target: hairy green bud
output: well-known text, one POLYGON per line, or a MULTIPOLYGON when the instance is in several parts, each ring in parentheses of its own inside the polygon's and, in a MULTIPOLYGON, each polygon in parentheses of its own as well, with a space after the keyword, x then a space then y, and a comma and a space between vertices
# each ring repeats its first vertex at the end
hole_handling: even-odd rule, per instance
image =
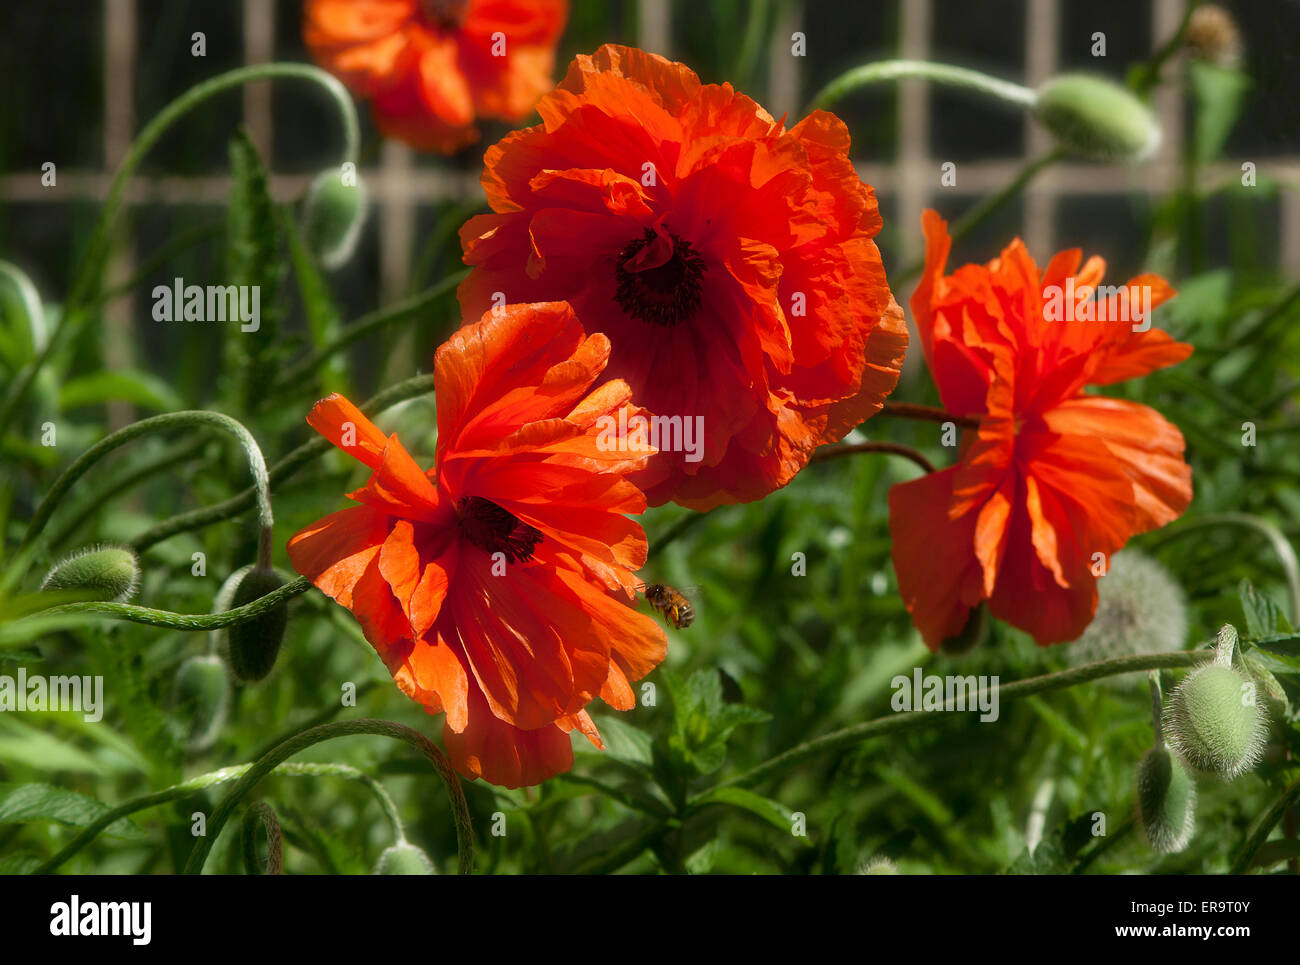
MULTIPOLYGON (((226 628, 223 648, 232 672, 238 681, 252 683, 264 679, 274 667, 283 639, 287 623, 288 603, 281 603, 251 620, 226 628)), ((231 601, 231 609, 246 605, 282 587, 285 582, 274 569, 254 567, 243 574, 235 588, 231 601)))
POLYGON ((889 858, 882 856, 875 856, 861 864, 855 874, 862 875, 899 875, 898 867, 889 858))
POLYGON ((424 851, 406 841, 402 841, 387 848, 380 856, 373 873, 379 875, 432 875, 437 874, 434 864, 424 851))
POLYGON ((1189 673, 1173 692, 1164 715, 1163 725, 1168 743, 1183 760, 1196 770, 1216 774, 1230 780, 1250 770, 1259 761, 1267 735, 1268 717, 1257 697, 1257 685, 1238 671, 1217 661, 1189 673))
POLYGON ((1137 767, 1137 808, 1139 822, 1148 843, 1152 849, 1162 853, 1175 853, 1185 849, 1193 833, 1196 796, 1195 783, 1181 761, 1161 742, 1144 753, 1137 767))
POLYGON ((302 231, 304 242, 325 268, 332 270, 340 267, 351 258, 356 248, 367 214, 367 200, 364 185, 355 174, 346 182, 338 171, 324 171, 314 179, 307 193, 303 208, 302 231))
POLYGON ((140 574, 138 558, 130 548, 118 546, 98 546, 83 549, 54 566, 44 579, 41 589, 55 591, 77 591, 83 599, 101 602, 124 602, 134 594, 138 586, 140 574))
POLYGON ((1151 156, 1160 143, 1160 127, 1147 106, 1126 88, 1104 77, 1085 74, 1062 74, 1050 79, 1038 90, 1033 113, 1060 145, 1084 157, 1100 160, 1134 160, 1151 156))

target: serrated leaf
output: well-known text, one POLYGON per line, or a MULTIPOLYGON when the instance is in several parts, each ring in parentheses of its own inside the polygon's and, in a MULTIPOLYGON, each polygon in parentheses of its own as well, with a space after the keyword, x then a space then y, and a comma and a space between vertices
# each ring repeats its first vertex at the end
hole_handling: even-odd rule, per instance
MULTIPOLYGON (((36 821, 52 821, 72 827, 86 827, 110 811, 109 807, 85 795, 40 783, 12 784, 0 784, 0 823, 28 823, 36 821)), ((120 837, 144 837, 144 832, 129 819, 122 818, 107 827, 104 833, 120 837)))
POLYGON ((597 723, 608 756, 627 763, 647 767, 652 766, 652 739, 649 734, 615 717, 604 716, 597 723))
POLYGON ((1270 599, 1261 593, 1247 580, 1243 579, 1239 585, 1238 593, 1246 623, 1246 636, 1249 641, 1254 642, 1276 636, 1281 631, 1289 634, 1290 626, 1275 603, 1270 599))

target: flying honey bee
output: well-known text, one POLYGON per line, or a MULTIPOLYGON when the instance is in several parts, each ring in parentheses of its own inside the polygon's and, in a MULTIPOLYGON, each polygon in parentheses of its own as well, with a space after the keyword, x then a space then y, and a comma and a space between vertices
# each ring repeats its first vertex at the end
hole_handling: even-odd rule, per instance
POLYGON ((637 588, 642 591, 648 603, 655 609, 661 612, 666 622, 679 631, 688 627, 695 619, 694 607, 683 593, 670 585, 661 583, 642 584, 637 588))

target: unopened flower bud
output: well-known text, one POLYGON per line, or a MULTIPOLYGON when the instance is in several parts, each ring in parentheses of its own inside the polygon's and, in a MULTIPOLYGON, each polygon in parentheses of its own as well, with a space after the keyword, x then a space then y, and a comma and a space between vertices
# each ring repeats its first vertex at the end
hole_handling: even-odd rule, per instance
POLYGON ((338 171, 324 171, 314 179, 304 201, 302 220, 302 234, 307 247, 327 269, 333 270, 341 266, 351 258, 356 248, 367 214, 367 201, 364 185, 354 174, 346 181, 338 171))
POLYGON ((1181 761, 1161 742, 1147 751, 1140 760, 1137 770, 1137 806, 1139 822, 1148 843, 1152 849, 1162 853, 1175 853, 1185 849, 1193 833, 1196 796, 1195 783, 1181 761))
POLYGON ((211 746, 225 721, 229 701, 230 687, 226 669, 222 661, 214 655, 192 656, 181 665, 175 679, 173 697, 173 714, 189 751, 202 751, 211 746))
POLYGON ((881 856, 875 856, 863 863, 854 874, 861 875, 899 875, 898 867, 889 858, 881 856))
POLYGON ((1217 4, 1203 4, 1194 10, 1189 19, 1185 35, 1185 43, 1194 55, 1201 59, 1223 67, 1233 67, 1239 62, 1242 51, 1242 41, 1238 26, 1227 10, 1217 4))
POLYGON ((1151 156, 1159 145, 1161 129, 1148 107, 1126 88, 1106 78, 1085 74, 1063 74, 1052 78, 1039 88, 1033 110, 1034 114, 1062 147, 1085 157, 1100 160, 1134 160, 1151 156))
POLYGON ((437 874, 434 864, 424 851, 406 841, 402 841, 387 848, 380 856, 373 873, 380 875, 432 875, 437 874))
POLYGON ((42 584, 41 590, 56 590, 77 591, 83 599, 104 602, 124 602, 134 594, 139 582, 140 570, 138 559, 130 548, 118 546, 102 546, 83 549, 59 563, 50 570, 42 584))
MULTIPOLYGON (((248 683, 259 681, 267 676, 273 668, 282 643, 287 623, 288 603, 282 603, 249 620, 226 629, 223 648, 234 676, 241 682, 248 683)), ((231 599, 231 609, 246 605, 282 587, 285 582, 273 569, 256 567, 248 570, 239 580, 231 599)))
POLYGON ((1173 692, 1164 716, 1163 726, 1169 744, 1190 766, 1200 771, 1215 773, 1229 780, 1249 771, 1259 760, 1267 735, 1267 715, 1256 695, 1257 685, 1236 670, 1217 661, 1191 672, 1173 692))

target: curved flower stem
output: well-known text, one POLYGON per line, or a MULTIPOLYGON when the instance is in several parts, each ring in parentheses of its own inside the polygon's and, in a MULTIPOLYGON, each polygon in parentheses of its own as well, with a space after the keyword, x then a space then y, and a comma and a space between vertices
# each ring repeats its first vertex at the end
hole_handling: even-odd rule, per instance
MULTIPOLYGON (((149 529, 130 542, 136 553, 142 553, 153 545, 179 533, 199 528, 237 516, 253 505, 257 497, 256 487, 251 487, 222 502, 173 517, 149 529)), ((420 375, 404 381, 376 395, 360 407, 363 413, 370 416, 405 401, 433 391, 435 378, 431 375, 420 375)), ((294 474, 309 462, 330 450, 331 444, 322 437, 317 437, 298 447, 270 468, 268 475, 268 485, 273 487, 294 474)))
POLYGON ((162 628, 196 631, 214 630, 247 622, 311 588, 311 582, 304 577, 298 577, 275 590, 240 607, 211 614, 184 614, 144 607, 132 604, 94 601, 60 604, 37 611, 26 618, 83 613, 101 615, 162 628))
POLYGON ((1032 107, 1038 96, 1033 89, 966 68, 925 61, 899 59, 875 62, 850 69, 828 83, 813 99, 809 110, 825 109, 852 91, 876 83, 893 81, 906 78, 920 78, 980 93, 1020 108, 1032 107))
POLYGON ((0 410, 0 438, 4 435, 39 371, 59 347, 90 315, 84 308, 93 303, 90 292, 97 283, 101 265, 107 254, 111 228, 130 179, 146 155, 176 121, 215 94, 258 80, 284 77, 311 81, 326 89, 338 106, 344 129, 344 161, 356 163, 360 138, 356 109, 345 87, 333 76, 314 66, 295 63, 272 63, 239 68, 222 74, 194 86, 164 107, 136 137, 115 173, 90 242, 79 264, 65 304, 62 322, 47 341, 42 351, 11 390, 0 410))
POLYGON ((242 848, 246 872, 251 874, 281 875, 283 870, 283 851, 280 824, 273 808, 263 801, 253 802, 245 812, 241 825, 242 848), (268 855, 265 870, 258 870, 257 865, 255 830, 259 820, 266 832, 268 855))
POLYGON ((286 369, 271 389, 272 393, 301 386, 301 381, 331 356, 341 351, 376 329, 420 312, 454 289, 469 274, 467 270, 452 274, 425 290, 384 309, 367 314, 345 329, 333 340, 286 369))
POLYGON ((861 453, 870 453, 877 452, 898 455, 908 459, 928 473, 935 472, 935 466, 922 454, 916 450, 902 444, 886 441, 869 441, 863 443, 831 446, 818 449, 810 459, 810 463, 824 462, 836 458, 861 453))
POLYGON ((257 442, 240 422, 223 414, 204 410, 189 410, 161 415, 134 423, 110 435, 87 450, 67 468, 55 482, 36 510, 25 532, 20 548, 30 545, 40 533, 58 502, 84 473, 97 461, 109 452, 148 433, 181 427, 208 426, 225 430, 236 438, 245 452, 253 479, 253 489, 258 507, 259 524, 265 541, 273 522, 268 475, 264 459, 257 442))
MULTIPOLYGON (((193 795, 210 787, 237 780, 252 768, 254 764, 242 764, 199 775, 171 787, 134 799, 105 812, 84 828, 62 849, 32 872, 37 875, 50 874, 81 850, 107 828, 134 813, 193 795)), ((270 771, 272 775, 301 777, 336 776, 359 781, 375 795, 398 840, 404 839, 401 823, 391 798, 384 787, 375 779, 351 765, 336 763, 282 763, 270 771)))
POLYGON ((240 799, 254 787, 279 764, 295 754, 318 743, 338 737, 361 734, 387 737, 403 741, 421 752, 434 766, 447 789, 456 825, 459 874, 471 874, 473 869, 473 844, 471 819, 458 776, 441 750, 422 734, 404 725, 384 720, 362 719, 334 722, 306 730, 279 745, 254 763, 220 802, 208 821, 207 834, 198 839, 185 868, 185 874, 199 874, 213 845, 240 799))
POLYGON ((1291 784, 1260 818, 1249 834, 1235 858, 1229 872, 1231 874, 1243 874, 1249 869, 1251 862, 1268 837, 1273 828, 1300 798, 1300 779, 1291 784))
POLYGON ((1237 512, 1226 512, 1206 515, 1168 529, 1159 537, 1147 543, 1148 548, 1153 549, 1196 529, 1226 524, 1251 528, 1265 537, 1272 547, 1283 570, 1288 587, 1291 623, 1300 626, 1300 564, 1294 549, 1280 529, 1270 522, 1255 515, 1237 512))
POLYGON ((45 325, 43 304, 39 294, 28 275, 9 261, 0 260, 0 275, 9 279, 17 291, 28 323, 33 351, 37 353, 42 351, 49 336, 45 325))
MULTIPOLYGON (((948 719, 945 713, 918 711, 898 713, 853 725, 805 742, 778 755, 742 774, 722 782, 714 787, 754 785, 823 752, 850 748, 870 738, 948 719)), ((999 703, 1018 698, 1070 687, 1093 680, 1124 673, 1155 669, 1185 667, 1213 659, 1211 651, 1181 651, 1172 653, 1124 656, 1000 685, 995 689, 999 703)), ((950 711, 954 709, 951 701, 943 709, 950 711)))
POLYGON ((879 414, 884 416, 941 423, 951 422, 963 428, 978 429, 980 422, 979 418, 974 416, 956 416, 936 407, 912 403, 885 401, 879 414))

